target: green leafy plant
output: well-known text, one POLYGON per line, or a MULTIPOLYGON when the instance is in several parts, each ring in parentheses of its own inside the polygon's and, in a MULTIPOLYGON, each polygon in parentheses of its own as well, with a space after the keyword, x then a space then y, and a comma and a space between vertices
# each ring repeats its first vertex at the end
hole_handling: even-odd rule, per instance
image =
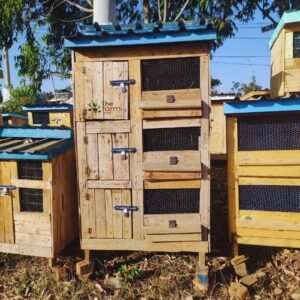
POLYGON ((123 265, 119 268, 119 272, 123 280, 125 285, 130 285, 134 282, 136 281, 140 274, 139 270, 136 268, 128 268, 127 265, 123 265))

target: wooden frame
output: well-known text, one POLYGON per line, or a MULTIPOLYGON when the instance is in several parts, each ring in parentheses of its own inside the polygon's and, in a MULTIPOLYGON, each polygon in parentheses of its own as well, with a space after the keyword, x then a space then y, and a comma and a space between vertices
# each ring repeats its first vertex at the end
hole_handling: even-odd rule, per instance
POLYGON ((299 150, 271 151, 238 151, 238 123, 236 117, 229 116, 227 121, 228 165, 228 184, 229 228, 231 236, 231 240, 234 245, 234 252, 238 255, 238 244, 259 245, 263 246, 286 247, 293 247, 298 248, 300 245, 300 217, 299 213, 291 212, 282 212, 247 210, 241 210, 239 206, 239 186, 244 185, 266 185, 289 186, 300 186, 300 169, 299 150))

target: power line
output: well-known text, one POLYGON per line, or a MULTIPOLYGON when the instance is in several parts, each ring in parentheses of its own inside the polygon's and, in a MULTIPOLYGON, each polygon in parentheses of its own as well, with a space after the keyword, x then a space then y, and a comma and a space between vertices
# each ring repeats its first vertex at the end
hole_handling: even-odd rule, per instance
POLYGON ((214 59, 214 57, 221 58, 270 58, 270 56, 261 56, 241 55, 240 56, 236 55, 226 55, 222 56, 216 55, 217 56, 213 56, 214 59))
POLYGON ((265 66, 270 67, 270 65, 264 64, 259 64, 243 63, 236 63, 224 62, 216 61, 212 61, 212 63, 219 64, 235 65, 251 66, 265 66))

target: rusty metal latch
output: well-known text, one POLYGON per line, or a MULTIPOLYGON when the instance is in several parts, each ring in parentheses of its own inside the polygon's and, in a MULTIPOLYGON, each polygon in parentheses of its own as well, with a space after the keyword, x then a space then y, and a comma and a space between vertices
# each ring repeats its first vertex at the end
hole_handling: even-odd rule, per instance
POLYGON ((111 86, 119 86, 120 88, 120 92, 122 93, 126 93, 127 91, 126 85, 135 84, 136 82, 136 80, 132 79, 130 80, 111 80, 110 82, 111 86))
POLYGON ((175 96, 173 95, 167 95, 166 97, 167 103, 174 103, 175 101, 175 96))
POLYGON ((176 228, 177 227, 177 223, 176 220, 169 220, 169 228, 176 228))
POLYGON ((174 156, 171 156, 170 159, 170 165, 177 165, 179 161, 178 157, 174 156))
POLYGON ((138 207, 136 206, 124 206, 120 205, 122 206, 114 206, 114 209, 118 211, 123 211, 124 217, 128 218, 129 216, 129 212, 132 211, 138 211, 138 207))
POLYGON ((9 195, 11 190, 15 190, 16 188, 16 186, 8 185, 0 185, 0 190, 2 190, 1 192, 1 196, 7 196, 9 195))
POLYGON ((112 148, 112 153, 117 154, 121 154, 121 158, 122 160, 126 160, 127 158, 127 153, 136 153, 137 151, 137 149, 135 148, 112 148))

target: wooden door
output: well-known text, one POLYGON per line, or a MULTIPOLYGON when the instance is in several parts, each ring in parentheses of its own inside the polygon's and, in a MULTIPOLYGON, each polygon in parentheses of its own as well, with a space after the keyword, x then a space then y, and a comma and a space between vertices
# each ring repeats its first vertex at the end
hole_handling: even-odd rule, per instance
MULTIPOLYGON (((14 243, 15 238, 14 237, 13 211, 13 196, 12 191, 8 191, 5 196, 1 188, 0 203, 0 243, 6 243, 10 244, 14 243)), ((5 186, 11 186, 11 167, 10 162, 0 161, 0 169, 2 170, 0 173, 0 185, 5 186)))

